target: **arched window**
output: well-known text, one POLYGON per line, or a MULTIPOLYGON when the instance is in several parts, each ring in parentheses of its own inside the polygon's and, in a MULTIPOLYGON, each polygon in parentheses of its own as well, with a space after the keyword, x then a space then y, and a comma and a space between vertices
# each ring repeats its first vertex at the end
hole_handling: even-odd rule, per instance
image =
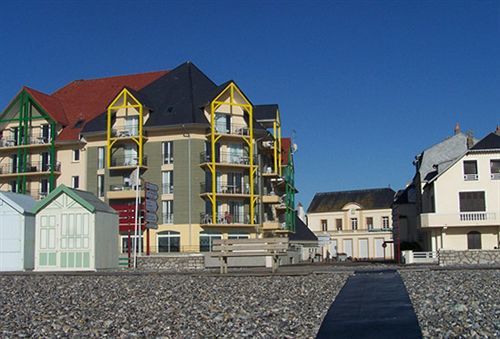
POLYGON ((157 240, 158 252, 180 252, 180 234, 179 232, 171 231, 162 231, 164 232, 159 232, 157 235, 157 240))
POLYGON ((477 231, 472 231, 467 234, 468 245, 468 249, 481 249, 481 233, 477 231))
POLYGON ((200 241, 199 245, 200 249, 200 252, 208 252, 212 251, 213 241, 213 240, 218 239, 222 239, 222 234, 219 232, 205 232, 205 231, 200 233, 200 241))

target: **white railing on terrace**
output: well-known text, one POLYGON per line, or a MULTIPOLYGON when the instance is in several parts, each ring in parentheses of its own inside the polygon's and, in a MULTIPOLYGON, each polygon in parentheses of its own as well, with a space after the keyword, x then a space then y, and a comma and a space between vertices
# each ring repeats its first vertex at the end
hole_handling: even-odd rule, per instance
POLYGON ((460 213, 460 221, 481 221, 494 220, 496 219, 496 215, 495 213, 481 212, 462 212, 464 213, 460 213))
POLYGON ((433 263, 438 262, 438 253, 436 252, 413 252, 413 262, 416 263, 433 263))

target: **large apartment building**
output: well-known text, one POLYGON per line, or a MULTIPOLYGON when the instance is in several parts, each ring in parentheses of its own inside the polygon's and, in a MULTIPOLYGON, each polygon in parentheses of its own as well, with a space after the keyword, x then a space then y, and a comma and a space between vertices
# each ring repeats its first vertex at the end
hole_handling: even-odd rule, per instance
POLYGON ((323 253, 332 256, 342 253, 354 259, 368 260, 393 259, 394 247, 392 235, 392 212, 391 207, 395 194, 391 188, 372 189, 316 193, 307 211, 308 227, 314 232, 323 248, 323 253))
POLYGON ((158 186, 158 229, 147 229, 142 217, 143 249, 155 252, 210 251, 213 239, 285 235, 295 230, 293 142, 281 136, 281 118, 278 104, 254 105, 233 80, 217 85, 192 63, 187 62, 171 70, 72 82, 49 95, 26 87, 21 90, 2 113, 0 120, 1 137, 0 142, 0 190, 30 194, 39 200, 60 184, 93 192, 119 212, 122 249, 126 250, 128 234, 134 233, 136 193, 141 199, 140 216, 144 211, 145 181, 158 186))

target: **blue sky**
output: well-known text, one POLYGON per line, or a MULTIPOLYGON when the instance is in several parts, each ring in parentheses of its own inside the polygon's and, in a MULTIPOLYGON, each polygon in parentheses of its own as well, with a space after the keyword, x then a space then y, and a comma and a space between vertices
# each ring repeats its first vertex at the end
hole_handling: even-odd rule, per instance
POLYGON ((500 2, 494 1, 165 1, 3 1, 0 16, 0 106, 5 107, 22 85, 28 85, 45 92, 50 92, 73 80, 172 68, 190 59, 217 83, 233 78, 255 103, 279 103, 285 131, 289 136, 295 129, 297 186, 300 191, 298 198, 307 207, 315 192, 375 187, 401 188, 413 175, 412 159, 421 150, 451 135, 456 122, 479 137, 491 132, 500 121, 500 2))

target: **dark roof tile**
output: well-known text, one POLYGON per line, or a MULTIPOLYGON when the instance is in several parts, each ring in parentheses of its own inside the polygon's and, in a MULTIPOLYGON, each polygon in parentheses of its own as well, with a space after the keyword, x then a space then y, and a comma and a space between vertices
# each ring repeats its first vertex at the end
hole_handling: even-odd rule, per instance
POLYGON ((368 189, 360 190, 344 191, 321 193, 317 193, 314 197, 308 209, 308 213, 317 213, 341 211, 344 206, 349 203, 356 203, 360 205, 362 209, 380 209, 391 208, 392 203, 395 195, 395 191, 389 188, 381 188, 377 189, 368 189))

